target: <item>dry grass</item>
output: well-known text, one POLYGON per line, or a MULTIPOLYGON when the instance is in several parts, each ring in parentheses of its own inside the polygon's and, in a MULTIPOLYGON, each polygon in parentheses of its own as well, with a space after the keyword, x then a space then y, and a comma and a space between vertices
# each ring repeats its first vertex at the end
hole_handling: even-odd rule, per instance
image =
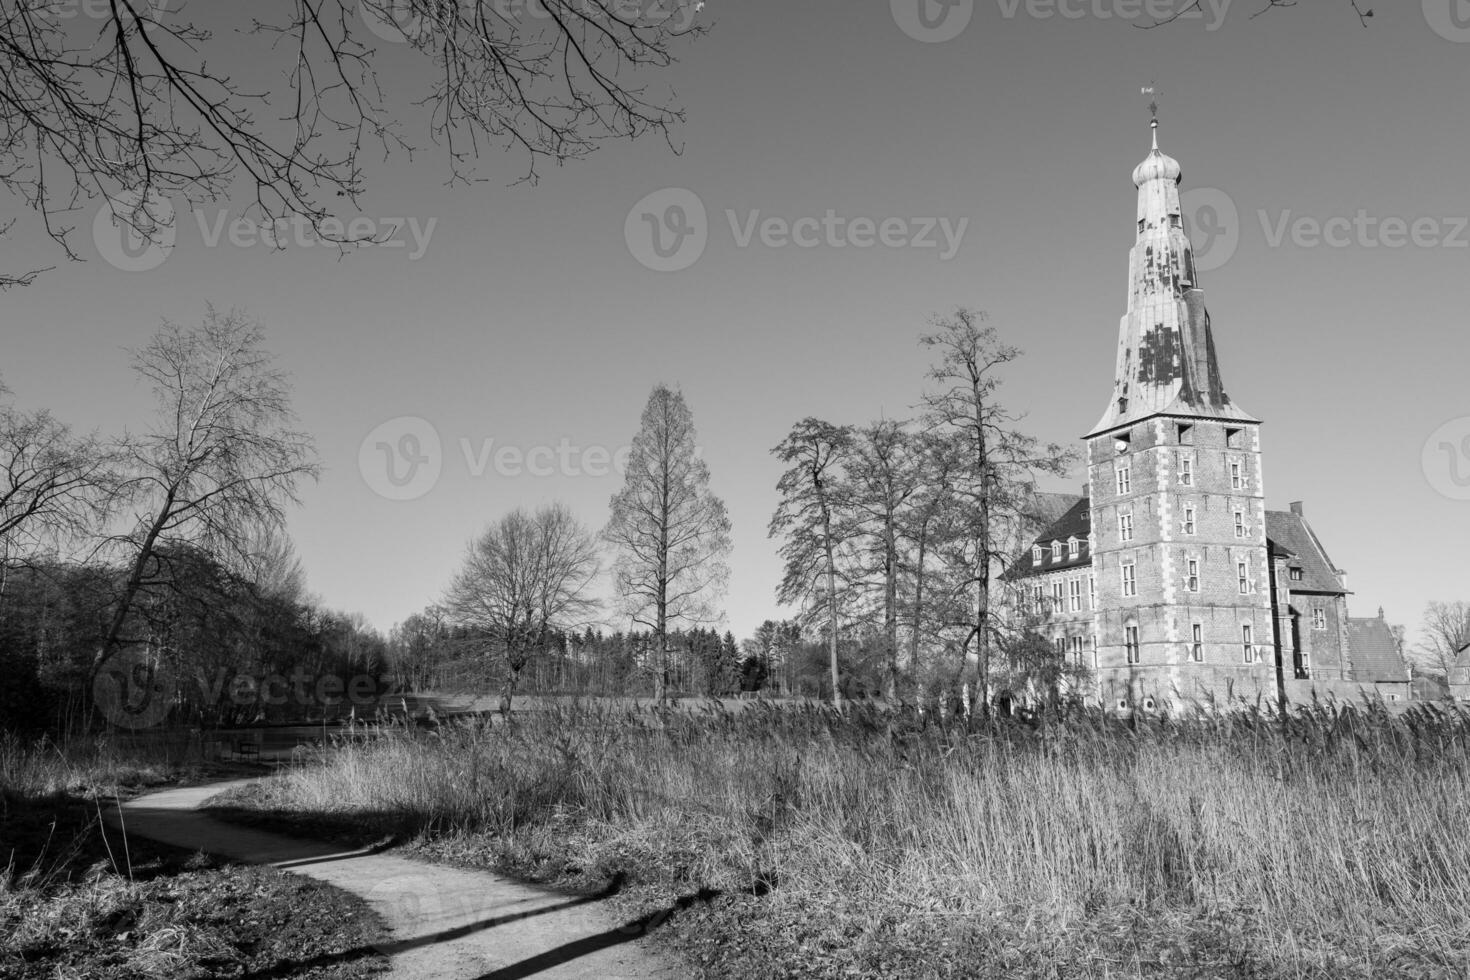
POLYGON ((726 893, 720 903, 684 917, 680 938, 716 976, 1085 976, 1463 976, 1470 972, 1470 836, 1463 831, 1470 773, 1470 715, 1429 707, 1394 718, 1380 707, 1304 709, 1287 723, 1248 714, 1133 726, 1087 713, 1031 728, 906 731, 890 715, 854 710, 844 717, 818 708, 659 716, 576 706, 489 727, 445 728, 426 734, 394 729, 335 747, 264 784, 247 802, 256 807, 358 819, 428 833, 443 852, 545 875, 570 867, 587 879, 622 873, 653 895, 712 888, 726 893))

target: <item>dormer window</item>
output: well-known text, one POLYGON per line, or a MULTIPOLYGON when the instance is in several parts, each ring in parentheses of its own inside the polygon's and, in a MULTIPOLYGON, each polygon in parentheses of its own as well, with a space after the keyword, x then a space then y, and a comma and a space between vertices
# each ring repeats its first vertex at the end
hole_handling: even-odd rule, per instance
POLYGON ((1079 541, 1075 536, 1068 539, 1068 557, 1075 560, 1079 555, 1079 541))
POLYGON ((1171 213, 1169 216, 1169 224, 1171 228, 1182 228, 1182 215, 1175 213, 1171 213))
POLYGON ((1038 544, 1032 548, 1032 561, 1033 565, 1040 565, 1042 562, 1042 549, 1038 544))
POLYGON ((1302 567, 1292 567, 1289 571, 1289 577, 1291 581, 1302 581, 1304 578, 1304 573, 1302 567))
POLYGON ((1193 444, 1194 440, 1193 424, 1178 424, 1176 427, 1177 442, 1182 445, 1188 445, 1193 444))
POLYGON ((1242 448, 1243 442, 1243 430, 1240 428, 1230 427, 1225 429, 1226 445, 1230 448, 1242 448))
POLYGON ((1052 550, 1053 562, 1057 562, 1061 561, 1063 556, 1062 543, 1058 540, 1052 542, 1052 550))

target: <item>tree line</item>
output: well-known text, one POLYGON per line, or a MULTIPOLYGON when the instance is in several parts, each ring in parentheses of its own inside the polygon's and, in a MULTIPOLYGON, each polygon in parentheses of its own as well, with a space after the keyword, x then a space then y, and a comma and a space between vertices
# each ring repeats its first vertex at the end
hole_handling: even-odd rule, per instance
POLYGON ((319 473, 312 439, 297 428, 288 381, 265 346, 263 326, 242 312, 209 309, 200 323, 188 327, 166 322, 143 347, 130 352, 132 371, 153 392, 155 411, 151 426, 140 432, 78 434, 44 409, 27 411, 0 400, 0 661, 8 681, 0 698, 4 726, 76 730, 93 724, 94 694, 107 690, 123 698, 119 710, 157 713, 149 698, 164 698, 168 715, 217 724, 253 720, 287 710, 253 696, 219 697, 220 688, 243 676, 255 678, 306 670, 315 675, 380 674, 386 644, 361 616, 328 610, 306 594, 302 572, 285 531, 285 516, 301 484, 319 473), (151 682, 162 675, 171 678, 166 691, 151 682))

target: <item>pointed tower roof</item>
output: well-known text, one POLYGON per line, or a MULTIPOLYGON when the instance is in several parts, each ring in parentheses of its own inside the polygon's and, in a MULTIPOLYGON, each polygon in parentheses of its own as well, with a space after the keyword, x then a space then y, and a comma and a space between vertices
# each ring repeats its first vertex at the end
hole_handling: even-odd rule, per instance
POLYGON ((1095 435, 1159 415, 1167 415, 1253 422, 1258 421, 1232 403, 1221 381, 1209 317, 1194 265, 1191 245, 1183 227, 1178 187, 1182 174, 1179 163, 1158 148, 1158 118, 1152 120, 1153 148, 1132 173, 1137 193, 1137 237, 1130 256, 1127 310, 1121 319, 1114 389, 1108 407, 1090 435, 1095 435))

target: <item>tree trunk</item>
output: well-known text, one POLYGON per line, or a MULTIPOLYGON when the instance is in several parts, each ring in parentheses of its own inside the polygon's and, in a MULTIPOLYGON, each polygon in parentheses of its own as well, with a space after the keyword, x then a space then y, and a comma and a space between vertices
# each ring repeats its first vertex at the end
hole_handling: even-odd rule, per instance
POLYGON ((513 697, 516 691, 522 667, 508 662, 505 677, 502 684, 499 705, 499 713, 504 717, 509 717, 512 707, 513 697))
POLYGON ((838 605, 836 589, 835 557, 829 518, 825 520, 824 541, 827 569, 829 617, 829 648, 833 706, 839 710, 842 710, 842 697, 840 689, 840 678, 838 658, 838 605))
POLYGON ((890 512, 887 516, 885 531, 885 638, 887 661, 887 683, 886 698, 891 703, 896 703, 899 671, 898 664, 897 559, 897 550, 893 516, 890 512))

